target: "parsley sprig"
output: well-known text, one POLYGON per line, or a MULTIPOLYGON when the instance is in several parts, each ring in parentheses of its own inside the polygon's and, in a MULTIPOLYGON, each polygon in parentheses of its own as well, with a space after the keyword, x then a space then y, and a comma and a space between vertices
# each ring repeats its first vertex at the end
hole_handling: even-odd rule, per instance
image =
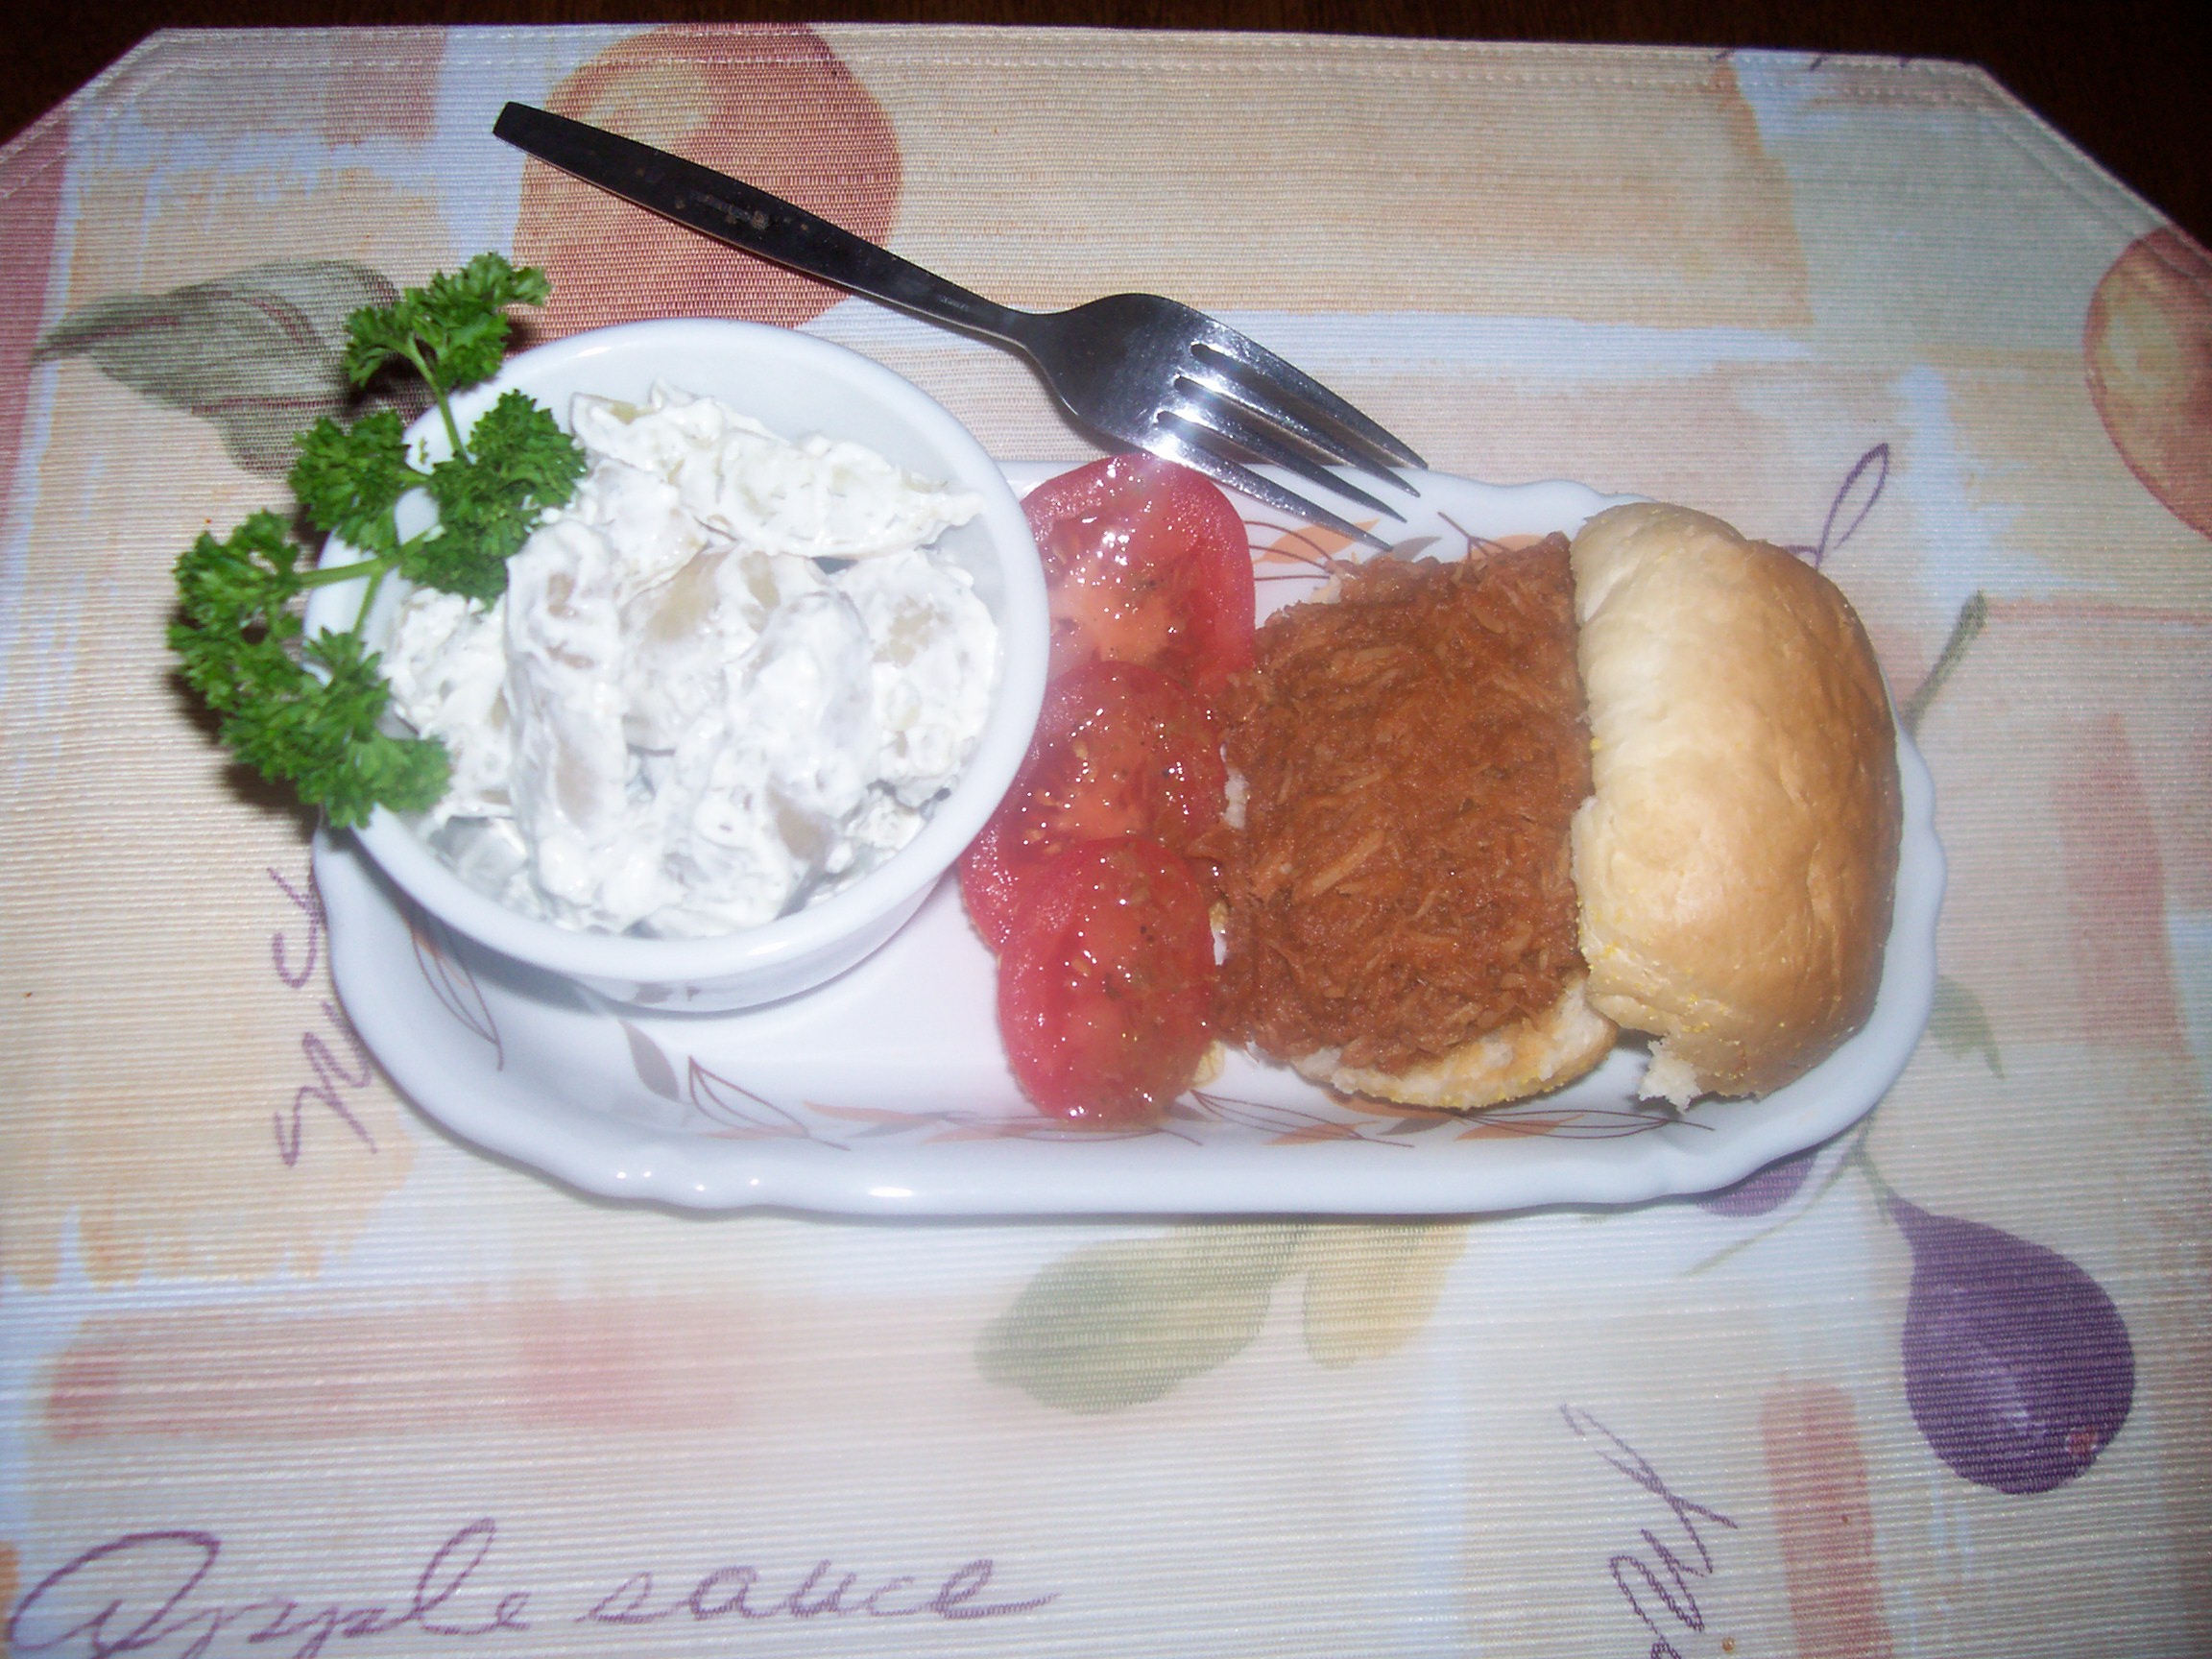
POLYGON ((323 567, 306 561, 281 515, 258 511, 223 541, 205 533, 176 564, 180 611, 167 637, 186 681, 221 718, 221 739, 265 778, 288 784, 338 825, 360 825, 376 805, 410 812, 433 806, 447 787, 449 760, 437 739, 395 735, 380 729, 389 699, 376 654, 368 650, 359 631, 386 573, 488 603, 505 590, 506 564, 548 510, 566 502, 586 466, 582 451, 544 409, 517 391, 501 395, 463 437, 452 412, 449 394, 496 374, 509 339, 508 306, 543 303, 549 289, 542 274, 488 252, 385 305, 351 315, 344 367, 356 387, 399 364, 427 382, 449 441, 451 457, 424 466, 408 454, 399 416, 382 409, 346 425, 326 417, 301 435, 290 484, 309 523, 363 554, 357 563, 323 567), (305 636, 298 606, 310 587, 367 578, 361 613, 349 631, 305 636), (396 511, 403 495, 420 487, 437 508, 436 522, 417 535, 401 537, 396 511))

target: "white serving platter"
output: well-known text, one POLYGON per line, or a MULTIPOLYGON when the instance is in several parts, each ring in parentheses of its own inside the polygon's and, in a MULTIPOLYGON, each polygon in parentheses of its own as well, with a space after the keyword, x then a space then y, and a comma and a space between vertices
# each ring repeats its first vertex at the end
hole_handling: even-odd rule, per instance
MULTIPOLYGON (((603 1001, 464 941, 398 896, 344 832, 324 832, 314 854, 339 991, 355 1027, 398 1090, 462 1139, 589 1193, 708 1211, 765 1207, 883 1217, 1069 1215, 1463 1214, 1559 1204, 1618 1204, 1710 1191, 1839 1134, 1870 1110, 1902 1070, 1923 1031, 1935 995, 1935 930, 1945 878, 1927 767, 1899 731, 1905 827, 1892 926, 1878 1002, 1867 1024, 1806 1077, 1760 1100, 1706 1101, 1678 1115, 1636 1099, 1644 1054, 1626 1043, 1599 1069, 1557 1093, 1472 1117, 1342 1098, 1239 1052, 1150 1129, 1118 1134, 1074 1129, 1034 1114, 1014 1086, 995 1026, 995 968, 948 878, 884 949, 820 990, 762 1008, 719 1015, 647 1014, 603 1001)), ((1615 500, 1570 482, 1493 487, 1441 474, 1412 474, 1422 493, 1389 533, 1407 554, 1453 557, 1473 539, 1568 532, 1615 500)), ((1247 501, 1238 503, 1251 531, 1264 613, 1312 587, 1316 558, 1339 544, 1247 501)), ((1056 469, 1008 465, 1018 491, 1056 469)))

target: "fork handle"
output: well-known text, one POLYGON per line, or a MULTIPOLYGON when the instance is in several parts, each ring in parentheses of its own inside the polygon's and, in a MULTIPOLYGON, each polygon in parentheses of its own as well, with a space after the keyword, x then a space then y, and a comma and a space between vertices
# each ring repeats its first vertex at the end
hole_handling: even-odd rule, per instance
POLYGON ((693 162, 557 114, 512 102, 505 105, 493 129, 494 135, 585 180, 696 231, 832 284, 944 323, 1025 346, 1025 326, 1034 317, 993 302, 763 190, 693 162))

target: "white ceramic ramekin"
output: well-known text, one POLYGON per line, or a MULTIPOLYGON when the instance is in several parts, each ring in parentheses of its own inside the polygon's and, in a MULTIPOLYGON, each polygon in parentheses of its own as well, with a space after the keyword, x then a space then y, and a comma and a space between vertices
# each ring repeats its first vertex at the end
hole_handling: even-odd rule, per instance
MULTIPOLYGON (((999 658, 992 713, 967 771, 907 847, 847 890, 754 929, 711 939, 664 940, 578 932, 518 913, 461 880, 398 816, 380 808, 357 838, 384 873, 426 912, 506 956, 575 981, 615 1002, 708 1011, 753 1006, 806 991, 851 967, 892 937, 987 820, 1022 761, 1041 704, 1048 653, 1046 602, 1038 558, 1020 505, 997 466, 968 431, 922 390, 865 356, 800 332, 729 320, 668 320, 623 325, 581 334, 515 355, 496 379, 453 400, 462 429, 501 392, 518 387, 566 421, 570 399, 579 391, 642 402, 656 381, 726 402, 790 439, 817 432, 865 445, 920 476, 981 494, 984 510, 937 544, 969 573, 998 627, 999 658)), ((317 590, 308 611, 308 627, 348 627, 360 607, 362 583, 342 583, 317 590)), ((388 632, 402 584, 385 582, 367 628, 372 646, 388 632)), ((409 432, 435 456, 445 450, 443 427, 433 410, 409 432)))

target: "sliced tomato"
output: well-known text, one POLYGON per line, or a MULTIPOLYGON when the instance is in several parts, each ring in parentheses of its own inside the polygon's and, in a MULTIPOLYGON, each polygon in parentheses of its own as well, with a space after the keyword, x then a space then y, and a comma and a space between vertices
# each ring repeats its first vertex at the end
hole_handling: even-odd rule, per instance
POLYGON ((1056 675, 1097 658, 1134 662, 1162 671, 1210 699, 1252 661, 1256 597, 1246 528, 1228 499, 1209 479, 1181 466, 1147 454, 1123 454, 1094 463, 1038 485, 1022 503, 1046 568, 1052 615, 1051 672, 1056 675))
POLYGON ((1083 843, 1063 853, 1041 874, 1021 905, 999 966, 998 1019, 1015 1077, 1038 1107, 1070 1119, 1107 1127, 1146 1123, 1191 1082, 1211 1042, 1208 1019, 1215 969, 1206 897, 1185 860, 1154 841, 1125 838, 1083 843))
POLYGON ((1003 946, 1022 894, 1038 870, 1078 842, 1128 836, 1148 837, 1181 853, 1220 819, 1225 806, 1226 768, 1205 709, 1191 693, 1158 672, 1125 662, 1099 661, 1050 683, 1029 755, 1005 799, 959 861, 961 890, 973 921, 994 950, 1003 946))

